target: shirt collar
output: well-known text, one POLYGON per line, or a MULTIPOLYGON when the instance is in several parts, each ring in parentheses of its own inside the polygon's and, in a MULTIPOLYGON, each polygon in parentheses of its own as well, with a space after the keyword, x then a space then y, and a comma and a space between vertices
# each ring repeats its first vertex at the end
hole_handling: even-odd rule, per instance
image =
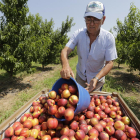
MULTIPOLYGON (((102 30, 102 28, 100 28, 100 30, 98 37, 97 35, 98 38, 101 34, 102 30)), ((87 27, 85 30, 85 34, 88 35, 87 31, 87 27)))

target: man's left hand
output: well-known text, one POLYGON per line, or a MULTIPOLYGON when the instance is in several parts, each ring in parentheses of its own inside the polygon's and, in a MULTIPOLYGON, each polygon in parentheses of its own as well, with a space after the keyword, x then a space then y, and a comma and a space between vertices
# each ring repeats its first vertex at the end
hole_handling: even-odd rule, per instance
POLYGON ((96 80, 98 79, 93 78, 95 79, 91 79, 90 84, 86 83, 87 87, 85 89, 90 93, 95 89, 98 81, 96 80))

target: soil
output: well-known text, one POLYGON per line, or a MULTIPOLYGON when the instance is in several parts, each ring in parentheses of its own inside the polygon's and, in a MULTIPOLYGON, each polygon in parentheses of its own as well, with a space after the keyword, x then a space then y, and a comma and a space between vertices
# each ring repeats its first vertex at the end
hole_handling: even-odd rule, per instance
MULTIPOLYGON (((6 80, 0 81, 0 113, 1 111, 1 110, 5 110, 10 109, 10 108, 12 105, 15 97, 19 92, 28 90, 32 90, 31 87, 31 86, 40 81, 48 77, 53 77, 53 72, 57 71, 61 69, 61 65, 56 65, 58 66, 48 67, 43 71, 38 72, 40 73, 36 73, 29 75, 28 75, 23 78, 18 77, 14 78, 11 78, 6 80)), ((115 65, 109 74, 109 76, 114 77, 117 81, 116 85, 117 84, 120 84, 122 88, 125 87, 125 92, 124 96, 128 97, 132 97, 133 96, 137 97, 139 103, 140 105, 140 77, 138 77, 139 73, 138 71, 133 71, 133 73, 131 73, 127 71, 128 67, 125 65, 121 65, 121 66, 118 70, 117 65, 115 65)))
POLYGON ((20 93, 23 92, 27 92, 27 93, 31 91, 32 90, 32 86, 39 82, 43 81, 45 78, 52 77, 54 72, 56 71, 60 68, 60 64, 59 66, 55 66, 47 67, 44 69, 38 72, 33 74, 27 75, 26 76, 21 78, 22 77, 16 77, 7 79, 7 78, 3 81, 0 80, 0 105, 1 103, 0 108, 0 112, 1 114, 2 110, 10 110, 11 106, 15 103, 13 101, 15 100, 15 96, 17 96, 20 91, 20 93))

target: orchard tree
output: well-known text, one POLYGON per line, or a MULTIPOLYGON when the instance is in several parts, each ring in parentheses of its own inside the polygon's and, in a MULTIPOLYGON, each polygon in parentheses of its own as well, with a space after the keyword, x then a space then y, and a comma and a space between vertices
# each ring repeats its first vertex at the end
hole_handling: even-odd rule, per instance
MULTIPOLYGON (((117 38, 118 37, 118 34, 117 37, 115 38, 116 48, 117 49, 117 55, 118 55, 118 58, 114 61, 118 63, 118 69, 121 63, 122 64, 125 63, 125 60, 127 60, 125 59, 125 51, 124 51, 125 50, 124 47, 119 40, 119 42, 117 38)), ((113 34, 113 32, 112 29, 109 30, 109 32, 111 32, 113 34)), ((118 29, 120 26, 118 26, 118 29)), ((114 37, 115 37, 115 34, 114 37)), ((119 24, 120 25, 120 24, 119 24)), ((114 27, 115 28, 115 27, 114 27)))
POLYGON ((49 63, 45 63, 51 58, 48 58, 48 56, 50 52, 49 46, 50 46, 52 42, 51 37, 51 35, 53 31, 53 20, 51 19, 48 23, 46 19, 45 22, 42 22, 41 26, 40 30, 41 28, 41 34, 38 38, 35 45, 36 47, 37 60, 41 65, 42 63, 42 68, 45 68, 43 67, 49 63))
POLYGON ((138 70, 140 71, 140 10, 132 3, 131 2, 130 9, 130 10, 127 16, 127 18, 126 16, 123 24, 118 18, 117 23, 117 27, 114 27, 114 29, 117 33, 116 39, 121 45, 120 50, 121 48, 120 53, 122 53, 124 54, 120 56, 125 56, 125 58, 124 58, 131 69, 138 70))
POLYGON ((29 39, 31 33, 29 30, 28 23, 29 19, 26 16, 29 10, 27 5, 27 1, 29 0, 2 0, 2 2, 0 2, 0 12, 4 13, 3 14, 3 16, 1 16, 0 27, 0 61, 1 63, 0 68, 6 70, 12 77, 17 71, 22 70, 29 70, 32 60, 32 53, 34 52, 34 48, 31 47, 31 42, 29 39))
MULTIPOLYGON (((43 64, 43 65, 52 64, 50 63, 56 64, 60 63, 60 55, 61 51, 64 47, 68 40, 68 38, 67 34, 70 30, 72 26, 73 26, 75 25, 71 22, 73 22, 73 18, 68 19, 70 18, 67 16, 65 23, 63 20, 61 28, 58 29, 54 31, 49 34, 51 36, 49 36, 51 41, 50 44, 46 44, 49 46, 47 47, 49 51, 48 50, 46 57, 44 54, 44 59, 42 56, 43 64)), ((40 59, 39 60, 40 62, 40 59)))
POLYGON ((116 46, 118 58, 114 61, 118 63, 118 68, 121 66, 119 65, 125 63, 126 59, 127 61, 126 49, 125 51, 126 46, 125 48, 123 44, 121 44, 121 42, 116 39, 116 46))
POLYGON ((39 15, 40 14, 37 14, 34 16, 30 14, 29 17, 30 30, 32 31, 32 35, 31 35, 30 39, 32 43, 31 44, 32 48, 35 48, 35 50, 33 53, 35 63, 36 62, 38 62, 43 65, 42 66, 44 69, 44 65, 45 66, 52 63, 60 63, 60 53, 62 49, 65 45, 68 40, 68 38, 67 33, 70 31, 71 27, 75 24, 72 24, 73 18, 69 19, 69 17, 67 17, 66 22, 62 22, 62 27, 58 29, 55 31, 53 31, 53 28, 54 22, 52 18, 50 21, 47 21, 47 18, 44 22, 42 19, 39 15))
POLYGON ((32 31, 32 35, 31 35, 30 39, 32 43, 31 44, 32 47, 36 49, 35 50, 33 53, 34 58, 33 59, 34 62, 38 62, 42 65, 43 69, 46 64, 47 57, 49 53, 50 49, 49 51, 48 46, 51 44, 52 40, 51 42, 51 37, 50 37, 53 31, 53 27, 54 23, 52 19, 48 22, 46 18, 45 21, 43 21, 41 16, 38 15, 40 14, 37 14, 34 16, 30 14, 29 17, 30 30, 32 31))
POLYGON ((58 29, 55 31, 53 31, 53 27, 54 23, 52 19, 49 22, 46 20, 43 22, 42 18, 38 14, 34 16, 30 14, 29 15, 28 17, 26 16, 29 10, 27 4, 27 0, 2 0, 2 2, 0 2, 0 10, 3 14, 4 15, 0 17, 0 68, 5 70, 12 76, 18 71, 22 70, 26 70, 30 73, 30 68, 33 61, 41 63, 43 67, 48 64, 53 63, 59 63, 60 61, 60 53, 62 49, 65 45, 68 40, 68 38, 67 34, 70 30, 73 25, 73 18, 71 18, 67 17, 66 21, 62 23, 62 27, 58 29))

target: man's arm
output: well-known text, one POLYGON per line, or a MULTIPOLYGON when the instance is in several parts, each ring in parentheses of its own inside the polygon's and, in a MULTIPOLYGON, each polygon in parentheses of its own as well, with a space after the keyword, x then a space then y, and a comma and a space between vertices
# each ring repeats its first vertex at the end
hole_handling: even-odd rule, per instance
POLYGON ((105 67, 103 67, 101 71, 96 75, 96 78, 93 78, 90 82, 90 84, 87 84, 87 88, 85 89, 87 89, 89 93, 93 91, 96 87, 98 80, 99 78, 100 80, 103 76, 107 75, 112 68, 113 66, 113 61, 106 61, 106 63, 105 67))
POLYGON ((71 53, 72 49, 68 47, 64 47, 64 48, 61 52, 61 58, 62 70, 60 72, 62 78, 67 79, 68 79, 72 76, 74 79, 74 74, 72 70, 69 65, 68 59, 68 55, 71 53))
POLYGON ((104 68, 103 66, 103 69, 95 76, 99 79, 100 79, 104 76, 107 75, 112 68, 113 66, 113 61, 106 61, 106 64, 104 68))

